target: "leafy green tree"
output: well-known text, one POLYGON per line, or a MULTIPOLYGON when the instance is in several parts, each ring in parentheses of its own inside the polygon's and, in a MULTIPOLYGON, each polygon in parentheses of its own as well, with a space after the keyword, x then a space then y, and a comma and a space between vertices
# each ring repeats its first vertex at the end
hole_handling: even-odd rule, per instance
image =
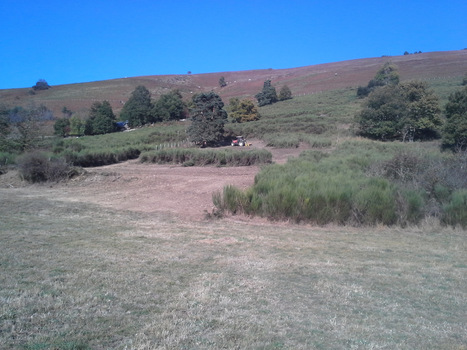
POLYGON ((153 106, 151 100, 151 96, 149 90, 144 86, 140 85, 135 88, 130 97, 123 107, 120 114, 120 120, 128 120, 129 127, 136 127, 141 126, 153 121, 152 116, 152 112, 153 106))
POLYGON ((236 111, 234 110, 238 109, 238 107, 240 103, 240 99, 238 98, 231 98, 229 101, 229 105, 231 112, 236 111))
POLYGON ((399 75, 398 68, 397 66, 389 62, 386 62, 378 71, 375 76, 371 82, 373 82, 372 85, 377 86, 393 85, 397 85, 398 84, 400 79, 399 75))
POLYGON ((116 131, 116 117, 108 101, 104 101, 102 102, 96 102, 92 105, 89 117, 86 121, 85 127, 84 131, 85 135, 94 135, 110 133, 116 131))
POLYGON ((281 90, 280 90, 278 99, 281 101, 287 100, 288 99, 292 99, 292 93, 290 89, 287 85, 283 85, 285 86, 282 86, 281 90))
POLYGON ((219 80, 219 86, 222 88, 226 86, 227 86, 227 84, 223 75, 219 80))
POLYGON ((463 151, 467 150, 467 86, 462 89, 451 94, 445 109, 446 122, 444 127, 442 139, 442 149, 449 149, 455 151, 463 151))
POLYGON ((377 72, 372 80, 371 79, 366 87, 359 86, 357 90, 357 96, 361 98, 368 96, 372 91, 378 87, 389 85, 397 85, 400 79, 398 69, 396 65, 389 63, 391 62, 386 62, 377 72))
POLYGON ((413 81, 401 84, 404 98, 407 105, 407 113, 401 121, 401 132, 403 141, 426 140, 439 138, 443 122, 439 105, 439 99, 429 87, 426 82, 417 81, 413 81))
POLYGON ((71 129, 70 128, 70 119, 68 118, 58 118, 54 124, 54 134, 55 134, 62 137, 69 135, 71 129))
POLYGON ((400 116, 406 114, 406 107, 400 89, 395 86, 388 86, 374 91, 370 94, 367 102, 358 117, 358 123, 359 125, 358 134, 372 139, 387 140, 392 140, 397 138, 398 123, 400 116))
POLYGON ((73 115, 70 119, 70 135, 79 136, 85 135, 84 134, 84 130, 85 124, 82 119, 75 115, 73 115))
POLYGON ((365 137, 382 140, 394 140, 398 139, 402 141, 427 140, 439 137, 439 132, 442 125, 438 99, 424 82, 410 82, 398 85, 390 84, 375 90, 370 94, 367 102, 358 117, 359 129, 358 133, 365 137))
POLYGON ((258 105, 261 106, 272 104, 278 101, 277 95, 275 87, 272 86, 270 80, 268 80, 264 82, 263 88, 261 92, 255 95, 255 96, 258 101, 258 105))
POLYGON ((223 101, 218 95, 211 91, 211 92, 193 95, 190 113, 192 124, 187 128, 187 133, 190 141, 200 145, 208 145, 212 146, 217 145, 223 141, 224 125, 227 119, 227 112, 223 109, 224 105, 223 101))
POLYGON ((161 95, 158 101, 154 105, 152 112, 153 120, 155 121, 159 121, 178 120, 186 118, 186 105, 183 101, 181 93, 180 94, 179 90, 174 90, 167 94, 161 95))
POLYGON ((230 115, 233 121, 240 123, 258 120, 261 117, 256 107, 251 100, 245 99, 240 101, 238 98, 232 98, 230 101, 231 114, 230 115))

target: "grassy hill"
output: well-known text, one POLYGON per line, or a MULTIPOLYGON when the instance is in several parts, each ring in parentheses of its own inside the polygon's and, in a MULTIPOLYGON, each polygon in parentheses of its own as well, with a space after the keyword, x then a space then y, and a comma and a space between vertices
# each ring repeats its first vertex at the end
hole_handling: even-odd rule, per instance
MULTIPOLYGON (((467 71, 467 50, 435 52, 410 55, 360 59, 286 69, 269 69, 233 72, 223 72, 204 74, 147 76, 53 86, 50 90, 38 91, 32 96, 30 88, 0 90, 0 102, 9 106, 27 106, 33 103, 37 105, 43 104, 54 112, 55 116, 61 116, 61 111, 64 106, 75 112, 86 111, 94 101, 108 100, 111 104, 114 112, 118 114, 136 86, 143 85, 147 87, 154 98, 173 89, 179 89, 187 100, 194 93, 213 90, 221 96, 226 104, 231 97, 251 98, 261 90, 264 81, 268 79, 278 88, 285 84, 289 86, 294 96, 314 94, 318 92, 348 88, 355 88, 360 85, 366 85, 376 72, 385 62, 390 61, 398 66, 402 80, 419 79, 431 82, 448 78, 462 77, 467 71), (228 86, 219 88, 219 79, 223 76, 228 86)), ((35 83, 31 80, 31 86, 35 83)))
MULTIPOLYGON (((356 97, 356 86, 365 85, 387 59, 398 65, 402 80, 426 79, 444 104, 449 94, 458 88, 467 69, 467 50, 357 60, 292 69, 133 78, 58 86, 30 95, 28 89, 0 90, 0 102, 12 105, 44 104, 59 116, 63 107, 84 112, 95 101, 110 100, 116 112, 138 84, 146 85, 154 96, 178 87, 187 98, 197 91, 216 90, 227 103, 230 97, 251 97, 261 89, 264 80, 271 79, 276 87, 288 84, 295 98, 260 108, 261 120, 242 124, 227 123, 228 131, 262 139, 276 152, 283 147, 297 151, 287 162, 258 167, 251 173, 251 188, 226 186, 223 192, 215 180, 226 176, 225 167, 166 166, 128 162, 90 169, 68 182, 26 185, 9 173, 0 176, 0 239, 3 249, 0 258, 0 343, 3 349, 457 349, 467 349, 466 298, 467 156, 440 152, 439 142, 380 142, 354 137, 351 124, 363 101, 356 97), (221 211, 237 213, 220 220, 191 220, 187 210, 200 211, 206 197, 221 211), (229 85, 220 90, 217 80, 223 75, 229 85), (166 208, 177 205, 179 215, 168 215, 166 208), (201 168, 210 184, 199 181, 201 168)), ((248 153, 260 146, 211 149, 181 148, 186 122, 162 123, 128 132, 76 138, 43 138, 50 156, 68 157, 74 163, 103 164, 128 158, 160 155, 166 148, 177 151, 248 153)), ((236 168, 235 179, 248 167, 236 168)))

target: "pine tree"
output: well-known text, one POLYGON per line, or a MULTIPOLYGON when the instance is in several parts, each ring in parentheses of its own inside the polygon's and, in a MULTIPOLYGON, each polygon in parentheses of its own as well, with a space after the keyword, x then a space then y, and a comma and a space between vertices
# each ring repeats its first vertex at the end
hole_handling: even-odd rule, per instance
POLYGON ((262 106, 274 103, 278 101, 277 95, 275 87, 272 86, 270 80, 268 80, 264 82, 264 83, 262 91, 256 95, 254 96, 257 98, 258 102, 258 106, 262 106))
POLYGON ((207 93, 203 93, 193 96, 190 114, 192 124, 188 127, 187 132, 189 140, 199 145, 214 146, 222 142, 223 138, 225 120, 227 120, 227 112, 223 109, 224 104, 221 98, 213 92, 209 92, 207 93))
POLYGON ((94 135, 110 133, 116 131, 116 126, 115 124, 116 118, 108 101, 96 102, 92 105, 91 110, 89 117, 86 122, 85 127, 84 133, 87 135, 94 135))

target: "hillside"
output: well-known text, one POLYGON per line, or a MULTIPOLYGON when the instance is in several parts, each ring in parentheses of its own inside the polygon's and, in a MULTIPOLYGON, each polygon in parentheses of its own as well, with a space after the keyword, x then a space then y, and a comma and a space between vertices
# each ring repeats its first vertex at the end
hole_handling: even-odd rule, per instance
MULTIPOLYGON (((286 69, 269 69, 231 72, 223 72, 202 74, 143 76, 101 81, 52 86, 49 90, 39 91, 32 95, 29 88, 0 90, 0 103, 10 106, 26 106, 43 104, 53 111, 56 116, 61 116, 61 111, 64 106, 73 111, 86 111, 94 101, 108 100, 117 114, 136 86, 145 85, 151 92, 154 98, 173 89, 179 89, 186 98, 197 92, 214 90, 227 102, 230 97, 251 97, 260 91, 265 80, 270 79, 277 88, 287 84, 295 96, 362 85, 366 85, 376 72, 385 62, 390 61, 398 66, 402 80, 419 79, 428 81, 441 78, 463 76, 467 71, 467 49, 458 51, 434 52, 410 55, 360 59, 286 69), (221 89, 218 83, 223 75, 228 85, 221 89)), ((35 83, 31 80, 31 86, 35 83)))
POLYGON ((254 96, 267 78, 277 87, 287 83, 296 97, 260 108, 261 119, 245 123, 226 123, 226 134, 247 136, 249 147, 192 148, 185 141, 187 121, 160 123, 129 131, 79 137, 41 137, 30 143, 41 153, 0 152, 0 205, 2 254, 0 258, 0 342, 2 349, 299 349, 466 349, 467 249, 467 153, 441 152, 439 139, 422 142, 382 142, 356 137, 352 126, 364 100, 356 97, 356 86, 366 84, 387 59, 398 65, 402 80, 425 79, 443 102, 458 88, 467 68, 467 50, 357 60, 290 69, 142 77, 56 86, 31 96, 28 89, 0 90, 0 102, 12 105, 44 104, 60 117, 63 106, 84 113, 93 101, 109 100, 117 113, 137 84, 144 84, 156 95, 178 87, 187 98, 197 91, 215 89, 227 104, 230 97, 254 96), (65 180, 31 184, 25 181, 24 170, 35 173, 76 175, 65 180), (233 165, 227 159, 240 159, 256 152, 270 153, 273 164, 233 165), (195 162, 189 155, 204 154, 206 160, 213 152, 225 162, 195 162), (223 75, 229 86, 219 89, 217 80, 223 75))

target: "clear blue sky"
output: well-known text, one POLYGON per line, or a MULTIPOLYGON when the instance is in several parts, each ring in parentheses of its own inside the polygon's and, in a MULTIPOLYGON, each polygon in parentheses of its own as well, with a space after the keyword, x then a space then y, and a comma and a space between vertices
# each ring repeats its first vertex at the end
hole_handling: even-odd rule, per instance
POLYGON ((422 52, 456 50, 467 48, 467 1, 463 0, 401 0, 321 1, 205 0, 201 1, 115 0, 33 0, 0 0, 0 12, 2 16, 0 23, 0 89, 8 88, 31 87, 41 77, 51 85, 66 84, 144 75, 203 73, 272 68, 289 68, 361 58, 403 54, 405 50, 422 52))

